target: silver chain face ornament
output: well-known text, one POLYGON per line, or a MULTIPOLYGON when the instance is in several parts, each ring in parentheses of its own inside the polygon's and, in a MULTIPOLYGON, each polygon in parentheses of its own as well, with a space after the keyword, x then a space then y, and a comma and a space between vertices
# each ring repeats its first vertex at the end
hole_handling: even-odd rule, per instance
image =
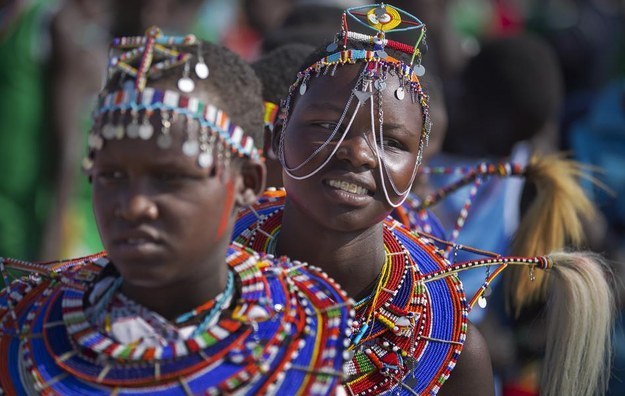
MULTIPOLYGON (((288 97, 285 106, 284 124, 279 143, 279 160, 286 174, 294 180, 305 180, 316 174, 326 166, 334 156, 349 132, 356 116, 361 107, 370 99, 371 127, 374 142, 375 152, 385 199, 390 206, 395 208, 401 206, 407 198, 414 182, 422 154, 422 144, 419 145, 419 149, 409 184, 406 190, 399 192, 388 171, 384 156, 384 148, 380 151, 378 144, 383 144, 383 124, 382 93, 386 86, 386 82, 378 75, 378 79, 372 79, 376 76, 374 72, 367 76, 368 63, 365 63, 362 71, 348 99, 344 109, 334 129, 322 145, 317 148, 306 160, 294 167, 290 167, 286 164, 285 153, 285 138, 288 128, 288 121, 291 97, 288 97), (333 141, 346 117, 354 97, 359 100, 344 131, 329 156, 316 168, 308 174, 298 176, 293 173, 301 169, 316 157, 333 141), (373 88, 377 89, 379 105, 379 142, 376 135, 374 106, 373 99, 373 88), (402 197, 398 203, 392 202, 386 185, 384 172, 389 181, 395 194, 402 197), (357 89, 362 83, 362 90, 357 89)), ((309 80, 304 77, 300 80, 304 84, 309 80)), ((300 95, 305 94, 306 90, 299 89, 300 95)))

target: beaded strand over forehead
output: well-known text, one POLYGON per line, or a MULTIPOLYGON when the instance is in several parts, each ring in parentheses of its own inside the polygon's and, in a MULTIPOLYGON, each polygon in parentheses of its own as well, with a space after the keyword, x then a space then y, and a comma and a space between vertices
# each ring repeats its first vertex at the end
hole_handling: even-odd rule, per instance
POLYGON ((233 123, 225 112, 190 95, 197 87, 190 73, 191 61, 195 61, 194 72, 196 79, 205 80, 209 75, 209 69, 202 56, 202 42, 192 35, 182 36, 164 36, 157 27, 151 27, 144 36, 115 38, 111 45, 111 53, 125 51, 109 58, 108 82, 118 80, 120 87, 116 90, 107 87, 100 95, 97 106, 93 113, 94 124, 88 139, 89 154, 83 161, 83 168, 88 171, 92 167, 96 152, 102 149, 106 141, 124 138, 146 140, 153 138, 155 134, 153 123, 161 126, 155 141, 162 150, 171 147, 173 141, 170 131, 173 122, 183 117, 186 137, 181 150, 188 157, 197 158, 198 165, 203 168, 222 167, 228 164, 232 155, 257 159, 261 158, 252 138, 246 135, 241 127, 233 123), (178 91, 166 89, 162 90, 149 87, 147 82, 161 77, 166 70, 181 68, 181 75, 177 82, 178 91))
POLYGON ((383 4, 377 4, 347 9, 342 18, 341 30, 334 41, 325 48, 329 55, 325 56, 299 73, 295 82, 290 88, 288 95, 281 105, 281 117, 284 131, 281 135, 278 156, 285 172, 292 178, 298 180, 306 179, 317 173, 331 160, 346 137, 358 112, 369 100, 373 138, 375 143, 375 154, 378 160, 384 194, 388 204, 396 208, 403 203, 412 187, 425 147, 428 143, 431 126, 427 96, 419 80, 419 76, 423 76, 426 70, 421 63, 421 45, 425 40, 425 25, 417 18, 398 8, 383 4), (285 158, 285 142, 291 106, 297 94, 301 96, 306 94, 311 79, 329 75, 334 77, 337 67, 351 64, 364 63, 363 68, 335 128, 324 143, 320 146, 305 160, 293 167, 287 164, 285 158), (412 101, 420 106, 423 125, 419 142, 417 158, 408 186, 401 191, 395 184, 392 178, 388 177, 389 183, 394 193, 400 197, 400 202, 392 202, 383 172, 388 174, 384 148, 381 144, 383 140, 383 128, 382 93, 385 89, 390 78, 398 78, 399 86, 394 93, 394 98, 401 102, 408 94, 412 101), (303 175, 295 174, 314 159, 338 136, 337 143, 328 157, 315 169, 303 175), (418 37, 414 46, 387 39, 385 34, 409 30, 418 30, 418 37), (368 35, 348 30, 348 17, 375 31, 376 35, 368 35), (388 55, 384 48, 388 48, 405 53, 411 57, 411 62, 405 62, 388 55), (355 42, 363 43, 368 49, 355 49, 349 47, 355 42), (357 101, 353 114, 348 118, 349 109, 355 97, 357 101), (347 118, 347 124, 341 135, 337 136, 342 124, 347 118), (377 101, 378 112, 374 111, 374 101, 377 101))

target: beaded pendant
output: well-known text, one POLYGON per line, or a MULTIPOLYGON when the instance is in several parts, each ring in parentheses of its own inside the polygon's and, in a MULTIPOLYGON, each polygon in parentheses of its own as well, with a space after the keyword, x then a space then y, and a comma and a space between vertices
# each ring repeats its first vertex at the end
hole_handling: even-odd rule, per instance
POLYGON ((90 322, 85 312, 86 297, 99 276, 110 264, 106 256, 102 255, 67 262, 58 268, 3 259, 2 264, 32 273, 29 277, 13 282, 0 296, 0 388, 10 394, 149 394, 154 395, 187 394, 297 394, 326 394, 332 392, 342 378, 343 354, 349 331, 351 305, 343 291, 319 269, 300 263, 258 255, 237 245, 230 245, 227 262, 235 276, 238 300, 229 314, 224 314, 204 331, 185 339, 148 346, 141 342, 122 344, 90 322))

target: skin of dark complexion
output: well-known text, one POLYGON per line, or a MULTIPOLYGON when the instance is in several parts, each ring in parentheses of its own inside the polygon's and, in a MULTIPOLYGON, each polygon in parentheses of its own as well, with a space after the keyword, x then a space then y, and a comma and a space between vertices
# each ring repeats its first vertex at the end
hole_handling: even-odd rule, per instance
POLYGON ((90 175, 92 182, 94 212, 103 244, 113 264, 123 277, 122 292, 132 299, 170 319, 201 305, 224 289, 228 270, 225 259, 238 206, 251 204, 264 186, 265 170, 261 162, 247 159, 235 159, 222 175, 217 176, 209 169, 203 169, 197 165, 197 158, 184 156, 181 147, 186 137, 182 118, 173 123, 170 132, 174 141, 170 148, 162 149, 155 143, 160 129, 160 119, 153 117, 152 121, 156 134, 147 141, 127 138, 109 141, 96 154, 90 175))
MULTIPOLYGON (((374 100, 374 130, 379 135, 378 98, 375 89, 373 96, 360 108, 346 137, 333 158, 318 173, 304 180, 297 180, 282 172, 287 195, 276 253, 316 264, 338 281, 350 295, 357 299, 368 295, 384 264, 383 233, 382 221, 392 210, 384 195, 382 184, 383 176, 392 202, 401 200, 390 188, 389 178, 393 179, 398 190, 403 191, 408 188, 417 157, 422 124, 422 117, 419 105, 411 101, 408 95, 401 102, 393 96, 400 83, 395 78, 389 78, 385 89, 381 92, 384 126, 384 139, 378 142, 378 151, 383 148, 386 170, 380 175, 380 164, 376 156, 369 100, 374 100), (338 181, 362 187, 355 193, 336 186, 338 181)), ((284 133, 285 164, 293 169, 302 163, 321 146, 334 129, 357 82, 362 69, 362 65, 345 65, 337 69, 334 76, 324 76, 310 79, 305 95, 301 96, 296 92, 285 129, 278 125, 273 136, 273 146, 277 153, 280 140, 280 133, 284 133)), ((451 378, 441 390, 440 395, 493 395, 492 370, 488 353, 483 339, 476 328, 470 327, 464 349, 451 378)), ((358 101, 355 97, 334 141, 324 148, 317 157, 293 173, 298 176, 310 173, 327 159, 351 117, 358 101)))

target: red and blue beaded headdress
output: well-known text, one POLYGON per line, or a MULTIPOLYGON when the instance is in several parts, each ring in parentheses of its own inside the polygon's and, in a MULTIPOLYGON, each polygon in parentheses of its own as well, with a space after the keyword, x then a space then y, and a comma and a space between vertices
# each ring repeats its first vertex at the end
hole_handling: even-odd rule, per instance
MULTIPOLYGON (((394 207, 400 206, 407 197, 416 176, 416 171, 422 159, 423 151, 428 142, 431 126, 428 99, 420 84, 419 77, 424 75, 425 69, 421 63, 422 54, 421 47, 425 42, 426 26, 416 17, 398 8, 383 3, 350 8, 343 13, 341 28, 334 41, 327 46, 326 50, 329 54, 300 72, 297 77, 281 107, 281 117, 283 121, 283 131, 287 129, 290 107, 295 94, 305 95, 311 78, 328 75, 333 76, 338 66, 362 62, 366 64, 347 103, 344 111, 334 130, 323 145, 307 159, 296 166, 289 166, 286 162, 284 144, 286 132, 281 134, 278 156, 286 173, 293 179, 300 180, 310 177, 323 168, 335 154, 349 130, 357 112, 368 100, 373 115, 374 97, 382 107, 382 92, 386 89, 388 78, 398 78, 399 86, 394 93, 395 100, 402 101, 409 94, 413 102, 420 105, 423 125, 419 142, 419 149, 411 180, 407 188, 400 190, 389 176, 390 186, 395 194, 401 197, 399 202, 392 202, 383 175, 382 180, 384 193, 389 204, 394 207), (304 175, 296 174, 335 139, 338 141, 330 155, 314 170, 304 175), (407 31, 418 31, 415 44, 411 46, 385 38, 388 33, 407 31), (350 104, 355 97, 357 101, 356 108, 340 138, 336 135, 347 115, 350 104), (347 19, 355 20, 358 24, 376 32, 373 36, 350 30, 347 19), (389 48, 406 54, 411 57, 409 62, 394 58, 385 51, 389 48), (355 41, 365 44, 365 49, 352 48, 355 41)), ((372 119, 373 137, 374 141, 382 140, 383 115, 376 120, 372 119), (379 121, 379 136, 376 135, 375 121, 379 121)), ((380 172, 386 170, 383 148, 375 153, 380 164, 380 172)))
POLYGON ((227 159, 233 154, 253 158, 260 158, 252 138, 244 133, 243 129, 232 122, 225 112, 190 95, 195 89, 195 84, 190 72, 191 61, 195 57, 194 73, 197 79, 203 80, 209 77, 209 70, 202 56, 202 42, 192 35, 182 36, 164 36, 157 27, 151 27, 144 36, 115 38, 110 49, 126 51, 109 59, 109 80, 116 74, 121 74, 120 82, 129 77, 117 91, 103 90, 94 113, 94 126, 88 140, 89 156, 83 160, 83 167, 87 170, 91 168, 95 152, 101 149, 106 140, 127 138, 147 140, 153 138, 155 131, 150 119, 157 111, 160 116, 160 132, 156 138, 157 145, 164 149, 169 148, 173 142, 170 133, 171 124, 178 116, 185 117, 187 137, 182 147, 183 153, 190 157, 196 157, 200 167, 209 168, 213 165, 214 150, 227 159), (180 91, 155 89, 147 86, 148 79, 160 77, 164 71, 183 66, 182 73, 176 84, 180 91), (130 122, 125 122, 125 116, 130 113, 130 122), (196 55, 189 51, 197 51, 196 55))

